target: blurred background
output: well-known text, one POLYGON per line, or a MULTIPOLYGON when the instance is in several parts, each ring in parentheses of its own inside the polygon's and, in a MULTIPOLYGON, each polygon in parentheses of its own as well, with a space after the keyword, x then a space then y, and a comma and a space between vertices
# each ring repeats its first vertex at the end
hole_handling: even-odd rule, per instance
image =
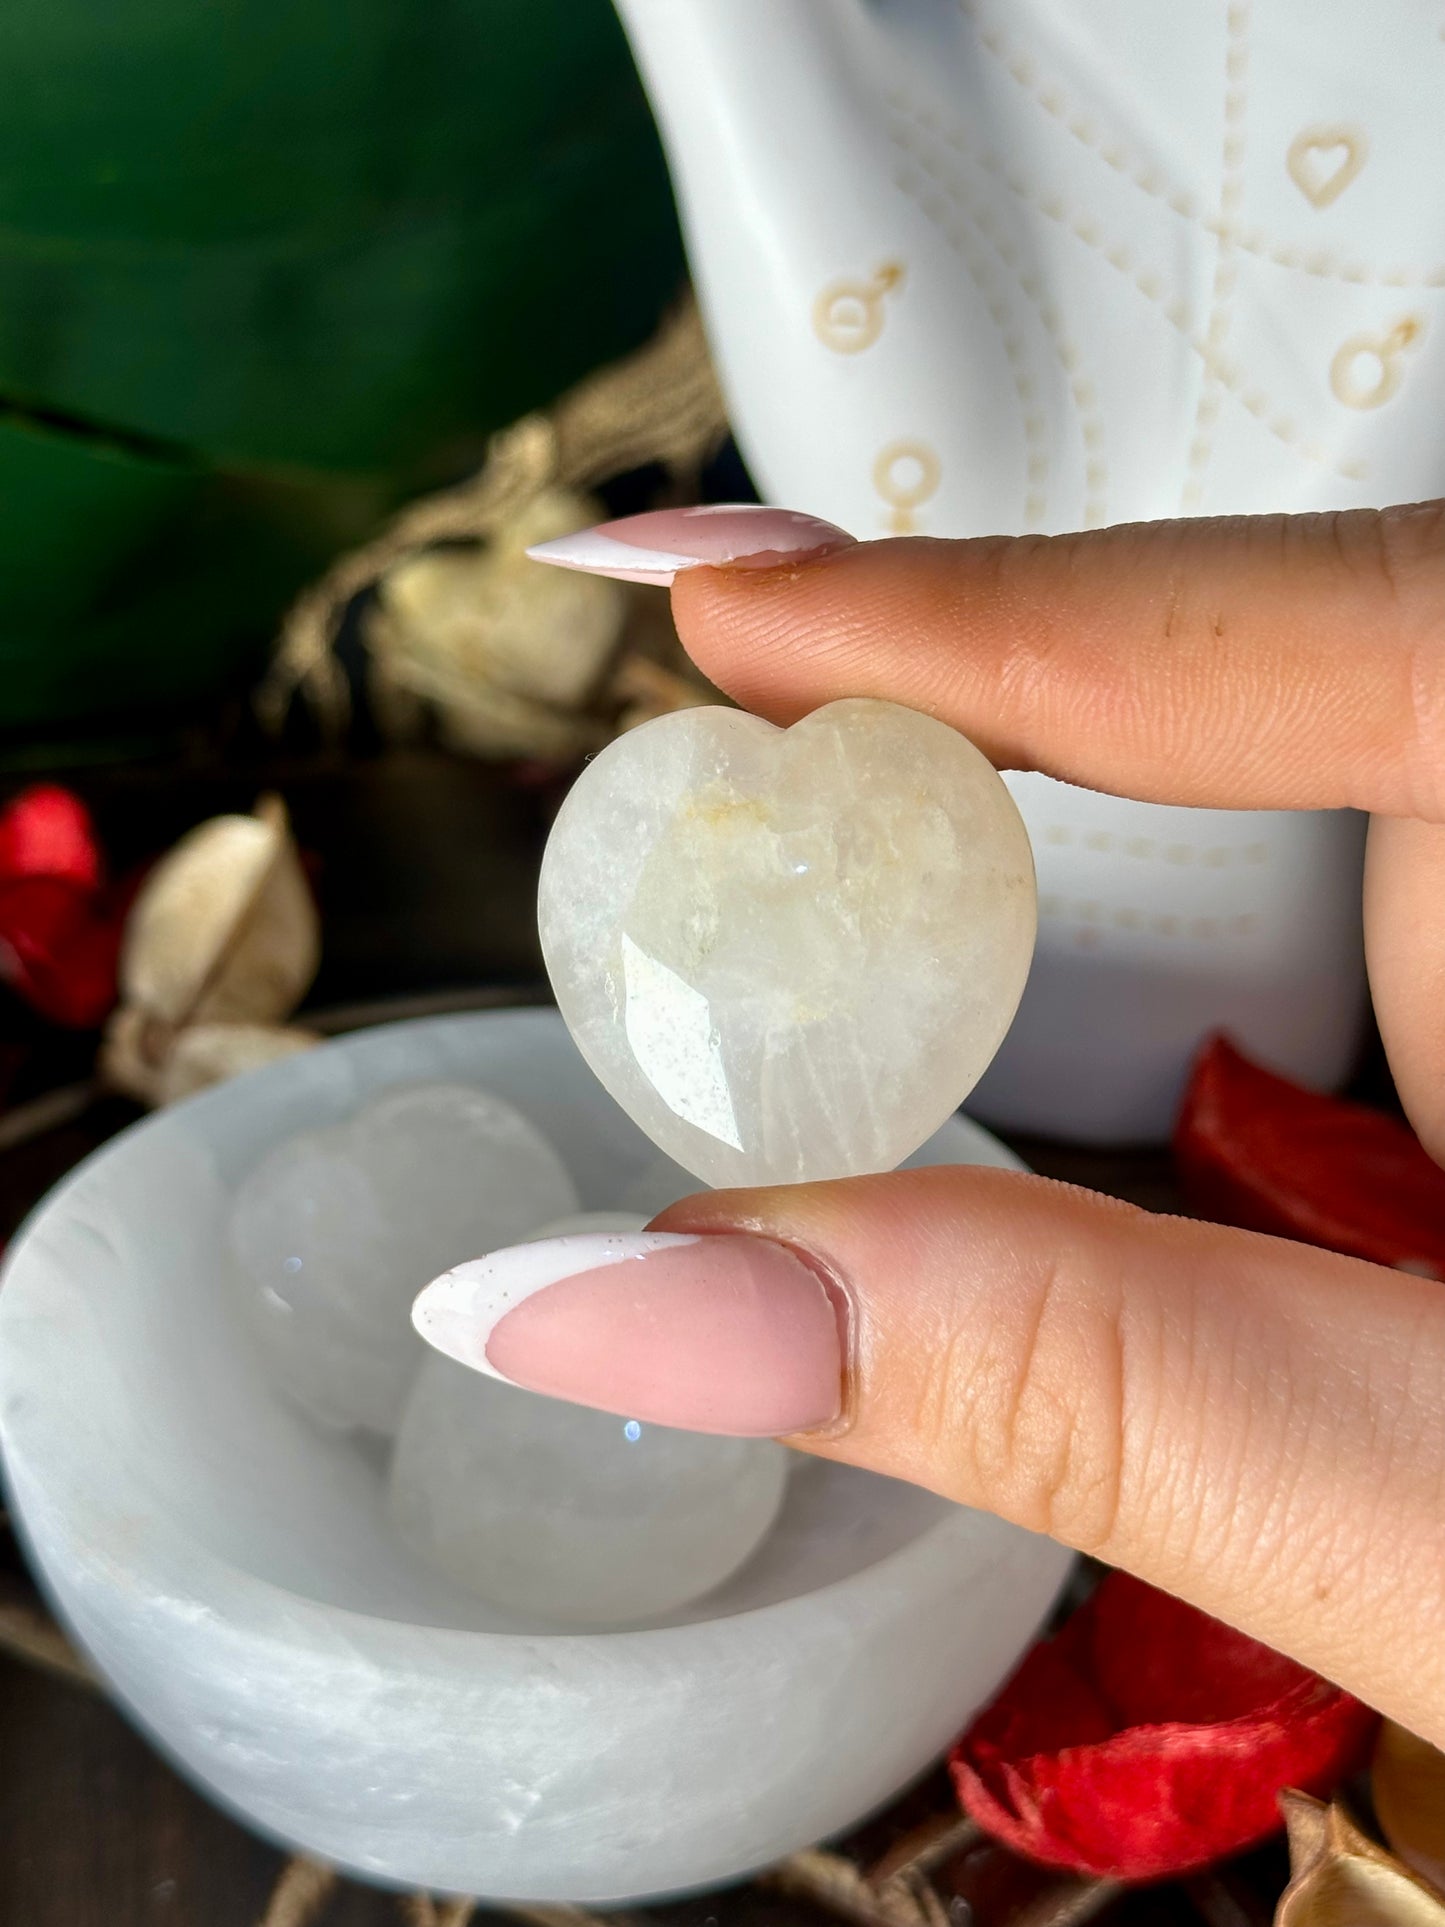
MULTIPOLYGON (((752 499, 688 288, 676 213, 653 119, 609 0, 14 0, 0 8, 0 1147, 0 1239, 77 1159, 143 1111, 242 1067, 366 1021, 545 995, 535 924, 535 872, 551 815, 580 761, 617 734, 667 710, 715 699, 680 654, 662 595, 525 564, 523 548, 601 517, 676 502, 752 499), (288 970, 252 976, 234 940, 282 865, 303 875, 311 908, 291 932, 288 970), (187 946, 133 925, 135 902, 175 881, 176 845, 204 901, 187 946), (262 876, 237 859, 235 822, 261 803, 250 837, 272 868, 262 876)), ((323 1914, 328 1927, 459 1927, 472 1911, 328 1882, 205 1806, 97 1694, 37 1600, 13 1540, 0 1532, 0 1927, 300 1927, 323 1914)), ((1278 1841, 1215 1882, 1090 1897, 972 1839, 970 1872, 918 1904, 926 1927, 1078 1920, 1264 1922, 1286 1875, 1278 1841)), ((1167 1209, 1182 1199, 1166 1147, 1127 1156, 1025 1143, 1035 1167, 1167 1209)), ((770 1887, 667 1909, 676 1927, 859 1920, 856 1894, 770 1887)), ((863 1841, 864 1858, 935 1824, 952 1799, 940 1778, 863 1841)), ((1390 1101, 1377 1050, 1356 1090, 1390 1101)), ((572 1911, 531 1909, 536 1927, 577 1927, 572 1911)))
MULTIPOLYGON (((7 104, 0 122, 0 782, 12 798, 37 777, 62 784, 88 807, 108 877, 131 877, 197 822, 279 788, 289 806, 326 927, 317 1003, 471 984, 537 981, 531 870, 559 778, 618 727, 694 695, 666 628, 665 598, 532 580, 520 547, 614 509, 752 491, 727 442, 720 404, 691 308, 673 203, 649 108, 608 0, 510 0, 414 8, 393 0, 194 4, 128 0, 102 10, 61 0, 0 11, 7 104)), ((11 1098, 24 1095, 37 1018, 23 963, 0 931, 11 1098)), ((48 940, 21 921, 20 951, 48 940)))

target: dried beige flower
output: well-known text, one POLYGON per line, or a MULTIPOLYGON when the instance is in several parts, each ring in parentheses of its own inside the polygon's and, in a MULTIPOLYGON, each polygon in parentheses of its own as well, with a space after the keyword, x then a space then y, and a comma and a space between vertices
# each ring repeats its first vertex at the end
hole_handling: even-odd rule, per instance
POLYGON ((1445 1895, 1445 1754, 1394 1722, 1384 1721, 1379 1734, 1372 1767, 1372 1793, 1377 1818, 1389 1844, 1399 1858, 1445 1895))
POLYGON ((1445 1927, 1445 1898, 1364 1834, 1338 1802, 1328 1807, 1303 1793, 1291 1791, 1280 1795, 1289 1833, 1292 1876, 1275 1912, 1275 1927, 1445 1927))
POLYGON ((147 1031, 145 1019, 133 1009, 118 1012, 106 1037, 103 1066, 108 1081, 153 1105, 165 1105, 246 1071, 252 1070, 309 1048, 322 1041, 318 1033, 298 1027, 233 1024, 202 1024, 167 1034, 157 1049, 157 1033, 147 1031))
POLYGON ((601 725, 587 710, 619 642, 629 603, 621 585, 601 578, 541 568, 527 559, 525 549, 598 520, 600 506, 582 495, 552 488, 532 500, 479 547, 430 550, 396 563, 383 577, 365 629, 381 709, 395 708, 397 696, 423 699, 436 708, 445 733, 459 747, 480 755, 567 760, 601 744, 601 725))
POLYGON ((128 919, 119 970, 121 1004, 107 1029, 100 1071, 111 1083, 149 1103, 163 1103, 316 1040, 283 1024, 312 982, 320 955, 319 918, 298 857, 284 806, 277 797, 264 797, 253 815, 212 818, 184 837, 147 878, 128 919))

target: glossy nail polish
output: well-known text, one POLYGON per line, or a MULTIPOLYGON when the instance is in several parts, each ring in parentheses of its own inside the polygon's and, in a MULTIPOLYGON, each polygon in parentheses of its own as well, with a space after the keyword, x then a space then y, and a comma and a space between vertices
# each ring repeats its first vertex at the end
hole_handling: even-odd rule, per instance
POLYGON ((763 568, 818 557, 853 545, 853 538, 834 525, 810 515, 759 505, 713 505, 654 511, 606 523, 528 549, 530 558, 556 566, 649 584, 668 586, 678 573, 697 566, 763 568))
POLYGON ((785 1246, 743 1234, 612 1233, 564 1237, 511 1248, 457 1267, 424 1289, 413 1308, 413 1324, 428 1343, 470 1367, 530 1390, 656 1424, 735 1436, 777 1436, 830 1424, 841 1410, 843 1354, 839 1315, 832 1294, 814 1269, 785 1246))

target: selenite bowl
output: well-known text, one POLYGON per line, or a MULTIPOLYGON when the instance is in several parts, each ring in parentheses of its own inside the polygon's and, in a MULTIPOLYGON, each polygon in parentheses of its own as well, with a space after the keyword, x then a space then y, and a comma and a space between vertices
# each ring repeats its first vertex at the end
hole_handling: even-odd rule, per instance
MULTIPOLYGON (((567 1160, 588 1210, 668 1182, 668 1167, 590 1075, 554 1011, 511 1010, 390 1025, 331 1043, 220 1087, 137 1124, 83 1164, 40 1207, 10 1252, 0 1292, 0 1436, 11 1497, 38 1570, 64 1620, 136 1721, 208 1792, 260 1831, 369 1879, 492 1898, 621 1901, 724 1882, 849 1827, 923 1771, 1010 1670, 1048 1610, 1068 1563, 1057 1545, 889 1480, 801 1458, 773 1534, 722 1590, 654 1625, 615 1632, 560 1633, 511 1619, 419 1565, 387 1527, 382 1467, 354 1439, 318 1430, 272 1387, 238 1301, 223 1232, 236 1182, 286 1135, 339 1121, 383 1086, 420 1079, 464 1079, 496 1091, 532 1118, 567 1160)), ((1015 1162, 979 1127, 953 1119, 915 1161, 1015 1162)), ((677 1196, 697 1187, 674 1169, 677 1196)))

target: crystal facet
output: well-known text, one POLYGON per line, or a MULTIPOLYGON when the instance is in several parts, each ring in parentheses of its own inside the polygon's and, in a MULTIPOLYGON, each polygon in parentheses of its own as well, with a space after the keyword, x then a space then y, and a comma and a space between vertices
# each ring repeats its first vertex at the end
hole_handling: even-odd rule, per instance
POLYGON ((432 1353, 417 1376, 397 1438, 387 1502, 393 1524, 410 1546, 433 1565, 499 1607, 556 1625, 619 1625, 664 1615, 712 1591, 740 1567, 765 1539, 780 1509, 787 1480, 787 1452, 772 1441, 704 1437, 588 1411, 500 1383, 432 1353))
POLYGON ((1004 1037, 1026 980, 1036 929, 1036 896, 1029 838, 1005 785, 980 751, 938 720, 888 703, 858 699, 829 704, 786 731, 738 711, 707 707, 668 715, 625 735, 594 760, 571 790, 549 840, 538 897, 542 947, 560 1008, 585 1057, 610 1092, 669 1156, 714 1186, 802 1181, 890 1169, 917 1148, 965 1098, 1004 1037))
POLYGON ((531 1236, 538 1224, 576 1211, 578 1194, 558 1155, 524 1116, 497 1096, 468 1086, 436 1083, 402 1086, 382 1093, 342 1126, 291 1138, 273 1151, 242 1182, 231 1210, 230 1237, 250 1312, 278 1378, 312 1416, 330 1425, 394 1432, 423 1350, 411 1329, 408 1310, 419 1288, 440 1271, 466 1258, 531 1236))

